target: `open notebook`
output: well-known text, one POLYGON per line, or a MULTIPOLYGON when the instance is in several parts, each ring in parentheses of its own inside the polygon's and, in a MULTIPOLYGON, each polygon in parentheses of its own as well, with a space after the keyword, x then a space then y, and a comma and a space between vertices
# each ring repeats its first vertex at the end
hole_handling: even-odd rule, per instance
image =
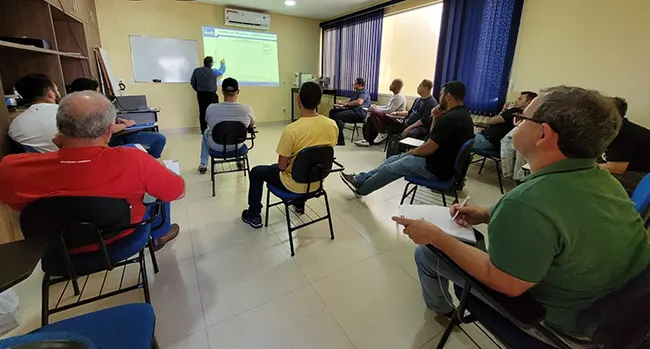
POLYGON ((399 215, 412 219, 423 219, 434 224, 440 228, 446 233, 462 241, 474 244, 477 242, 473 229, 461 226, 452 221, 450 215, 448 207, 433 205, 402 205, 399 209, 399 215))

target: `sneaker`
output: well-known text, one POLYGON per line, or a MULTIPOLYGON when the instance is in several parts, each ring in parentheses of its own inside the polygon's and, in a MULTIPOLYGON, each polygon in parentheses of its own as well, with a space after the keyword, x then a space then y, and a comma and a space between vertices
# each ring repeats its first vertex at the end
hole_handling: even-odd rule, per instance
POLYGON ((305 206, 304 204, 300 205, 298 204, 294 204, 294 209, 296 214, 301 215, 305 213, 305 206))
POLYGON ((245 168, 245 164, 243 159, 242 161, 238 161, 237 164, 236 163, 238 169, 240 170, 245 168))
POLYGON ((200 174, 204 174, 207 173, 207 166, 203 164, 201 164, 198 168, 198 170, 200 174))
POLYGON ((357 146, 362 147, 370 147, 370 143, 364 139, 362 140, 356 141, 353 143, 357 146))
POLYGON ((242 221, 248 224, 252 227, 256 229, 258 229, 262 227, 262 219, 261 215, 253 216, 255 215, 251 214, 249 210, 244 210, 241 215, 241 217, 242 221))
POLYGON ((378 144, 384 141, 388 136, 388 134, 386 133, 379 133, 375 139, 374 138, 374 143, 377 144, 378 144))
POLYGON ((354 180, 355 175, 353 174, 349 174, 341 173, 340 177, 343 181, 349 188, 357 198, 361 198, 362 196, 359 192, 354 180))

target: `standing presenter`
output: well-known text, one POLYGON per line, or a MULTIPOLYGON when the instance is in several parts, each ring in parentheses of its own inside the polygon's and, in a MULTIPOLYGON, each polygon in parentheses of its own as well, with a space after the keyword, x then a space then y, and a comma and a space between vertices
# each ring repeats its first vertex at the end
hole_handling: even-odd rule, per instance
POLYGON ((217 81, 222 77, 226 70, 225 60, 221 59, 219 69, 213 69, 213 57, 208 56, 204 58, 204 66, 195 69, 192 74, 191 81, 192 88, 197 92, 197 97, 199 109, 199 117, 201 132, 202 134, 207 128, 206 115, 206 111, 209 105, 215 103, 219 103, 217 92, 217 81))

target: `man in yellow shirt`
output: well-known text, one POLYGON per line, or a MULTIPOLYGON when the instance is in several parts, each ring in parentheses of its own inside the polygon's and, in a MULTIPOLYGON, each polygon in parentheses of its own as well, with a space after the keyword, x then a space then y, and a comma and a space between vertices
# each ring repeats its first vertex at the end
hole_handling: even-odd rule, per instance
MULTIPOLYGON (((316 110, 322 99, 322 91, 319 85, 313 82, 308 82, 302 85, 297 100, 301 113, 301 118, 286 127, 283 132, 277 147, 278 159, 278 164, 256 166, 251 170, 248 203, 249 207, 242 212, 242 220, 255 228, 262 228, 262 216, 261 218, 263 187, 265 182, 273 186, 296 193, 305 193, 308 185, 295 182, 292 177, 293 162, 297 154, 305 148, 322 145, 334 147, 337 141, 338 133, 338 128, 335 121, 319 114, 316 110)), ((304 213, 304 203, 296 205, 296 213, 304 213)), ((312 191, 318 189, 318 183, 310 184, 312 191)))

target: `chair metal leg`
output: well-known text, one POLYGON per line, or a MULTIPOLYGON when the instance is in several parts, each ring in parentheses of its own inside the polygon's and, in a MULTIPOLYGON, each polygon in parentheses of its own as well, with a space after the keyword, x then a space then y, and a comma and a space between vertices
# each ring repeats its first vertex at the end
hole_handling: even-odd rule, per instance
POLYGON ((483 161, 482 162, 479 170, 478 173, 480 175, 485 164, 487 158, 485 157, 483 157, 483 161))
POLYGON ((500 189, 502 196, 504 193, 504 189, 502 181, 502 175, 501 171, 500 162, 498 159, 494 159, 497 172, 500 189))
POLYGON ((442 197, 443 205, 443 206, 447 206, 446 200, 446 196, 444 191, 440 191, 442 197))
POLYGON ((285 208, 286 219, 288 231, 290 245, 291 255, 292 257, 295 256, 294 246, 293 241, 291 224, 290 217, 289 205, 285 202, 284 204, 285 208))
POLYGON ((403 194, 401 198, 400 204, 401 206, 404 202, 405 198, 406 198, 408 189, 410 185, 410 183, 407 183, 404 190, 403 194))
POLYGON ((268 227, 268 223, 270 204, 270 189, 269 191, 267 187, 266 209, 265 207, 265 227, 268 227))
POLYGON ((42 327, 48 325, 49 319, 49 277, 46 273, 43 278, 42 285, 42 304, 41 323, 42 327))
POLYGON ((327 193, 324 190, 323 193, 325 201, 327 213, 329 226, 330 230, 331 240, 334 240, 335 236, 334 235, 333 226, 332 222, 330 209, 328 199, 327 193))
POLYGON ((357 128, 357 124, 355 123, 352 130, 351 142, 354 143, 355 133, 357 128))
POLYGON ((78 282, 78 279, 75 277, 76 278, 72 279, 72 282, 74 294, 76 296, 78 296, 80 293, 78 282))
POLYGON ((250 176, 250 165, 248 156, 246 155, 245 159, 246 169, 246 173, 247 171, 249 178, 250 176))
POLYGON ((150 253, 150 257, 154 268, 154 273, 159 273, 159 269, 157 261, 153 244, 153 240, 150 236, 150 240, 148 244, 148 248, 150 253))
POLYGON ((418 187, 416 184, 412 192, 412 195, 410 200, 410 204, 412 205, 414 201, 418 187))
POLYGON ((146 268, 146 263, 144 254, 144 250, 140 250, 139 257, 140 271, 142 275, 142 279, 143 289, 145 300, 146 303, 151 304, 150 290, 149 289, 147 273, 146 268))
POLYGON ((216 193, 215 182, 215 173, 214 169, 215 165, 214 161, 211 157, 211 174, 212 192, 212 197, 215 197, 216 193))
POLYGON ((449 337, 451 334, 454 328, 460 324, 460 321, 457 315, 458 310, 456 310, 453 314, 436 348, 439 349, 443 349, 445 346, 449 337))
POLYGON ((459 203, 459 200, 457 191, 454 187, 453 190, 455 200, 452 204, 452 205, 455 204, 459 203))

